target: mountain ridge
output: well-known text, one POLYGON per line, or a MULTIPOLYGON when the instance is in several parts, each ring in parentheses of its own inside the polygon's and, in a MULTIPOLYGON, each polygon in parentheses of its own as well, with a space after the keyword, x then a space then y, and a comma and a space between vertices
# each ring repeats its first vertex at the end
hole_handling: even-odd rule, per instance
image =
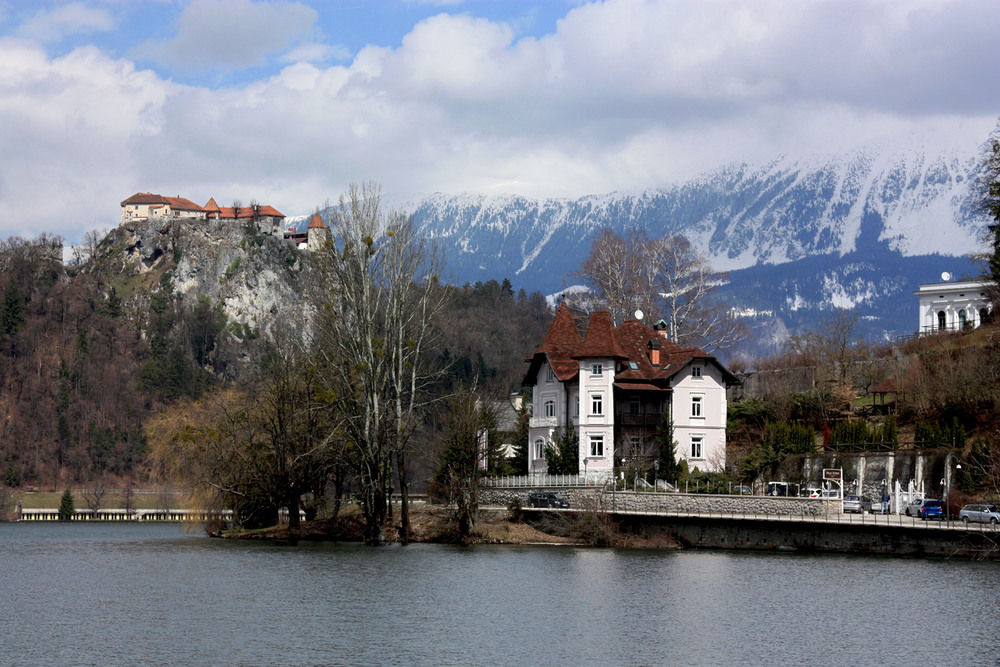
MULTIPOLYGON (((558 292, 574 282, 573 276, 590 249, 594 234, 605 227, 621 232, 638 225, 652 235, 682 234, 707 256, 716 270, 730 271, 730 282, 722 292, 737 310, 772 311, 792 329, 808 325, 824 311, 834 307, 858 307, 861 318, 879 318, 878 309, 920 283, 936 281, 942 266, 959 274, 973 269, 966 256, 977 249, 985 219, 977 212, 974 189, 981 161, 981 147, 925 152, 918 146, 902 149, 880 144, 869 144, 844 153, 798 157, 780 156, 764 164, 729 164, 682 183, 633 193, 618 192, 567 199, 534 199, 518 195, 469 193, 457 195, 436 194, 396 205, 411 215, 418 228, 443 247, 456 281, 472 283, 507 276, 529 291, 558 292), (827 284, 803 279, 800 292, 792 302, 762 303, 739 284, 752 274, 754 284, 789 280, 788 271, 809 272, 809 258, 822 258, 827 284)), ((903 334, 907 329, 896 315, 868 332, 881 337, 903 334)))

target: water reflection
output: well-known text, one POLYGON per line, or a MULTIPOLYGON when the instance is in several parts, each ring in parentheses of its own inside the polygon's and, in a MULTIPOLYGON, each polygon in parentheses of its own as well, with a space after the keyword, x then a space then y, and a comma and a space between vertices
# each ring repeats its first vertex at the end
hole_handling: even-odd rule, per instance
POLYGON ((712 552, 623 551, 548 547, 457 547, 426 545, 372 549, 358 545, 237 543, 183 533, 179 525, 50 525, 0 524, 0 565, 4 573, 0 627, 5 663, 30 664, 717 664, 807 661, 902 664, 933 656, 951 664, 991 664, 1000 644, 991 621, 1000 610, 1000 565, 988 563, 712 552), (918 632, 913 616, 933 619, 939 630, 918 632))

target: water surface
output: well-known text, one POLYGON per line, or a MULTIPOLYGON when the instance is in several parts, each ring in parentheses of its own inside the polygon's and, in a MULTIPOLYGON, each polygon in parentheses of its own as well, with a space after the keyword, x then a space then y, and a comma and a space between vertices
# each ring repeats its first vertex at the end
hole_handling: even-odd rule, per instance
POLYGON ((746 664, 994 664, 1000 649, 996 618, 1000 615, 1000 564, 958 561, 692 551, 682 552, 545 547, 409 545, 372 548, 351 544, 276 544, 214 540, 175 524, 22 524, 0 524, 0 661, 4 664, 122 665, 489 664, 719 665, 746 664))

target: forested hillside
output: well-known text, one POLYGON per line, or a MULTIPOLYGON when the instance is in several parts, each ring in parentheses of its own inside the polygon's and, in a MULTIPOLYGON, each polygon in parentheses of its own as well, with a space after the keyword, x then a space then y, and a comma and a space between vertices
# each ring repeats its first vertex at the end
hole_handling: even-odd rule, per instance
MULTIPOLYGON (((79 265, 63 266, 61 239, 48 237, 32 240, 14 238, 0 244, 0 374, 4 389, 1 395, 0 463, 7 485, 23 484, 52 489, 100 482, 120 488, 149 483, 143 424, 172 403, 239 385, 255 347, 274 323, 302 323, 314 277, 308 254, 293 249, 281 239, 260 235, 245 227, 176 221, 115 227, 79 265)), ((441 331, 429 358, 444 371, 437 389, 441 394, 476 383, 500 395, 517 388, 524 370, 523 359, 543 337, 550 317, 541 294, 517 293, 506 279, 446 289, 452 298, 437 324, 441 331)))

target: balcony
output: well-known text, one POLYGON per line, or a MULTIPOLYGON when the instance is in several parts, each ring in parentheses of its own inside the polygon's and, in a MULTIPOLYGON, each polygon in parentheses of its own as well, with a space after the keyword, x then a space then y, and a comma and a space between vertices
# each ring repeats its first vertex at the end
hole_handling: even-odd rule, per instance
POLYGON ((553 416, 551 417, 531 417, 529 421, 529 428, 556 428, 558 425, 557 418, 553 416))
POLYGON ((662 417, 662 413, 643 413, 617 412, 615 415, 615 425, 623 427, 655 428, 660 422, 662 417))

